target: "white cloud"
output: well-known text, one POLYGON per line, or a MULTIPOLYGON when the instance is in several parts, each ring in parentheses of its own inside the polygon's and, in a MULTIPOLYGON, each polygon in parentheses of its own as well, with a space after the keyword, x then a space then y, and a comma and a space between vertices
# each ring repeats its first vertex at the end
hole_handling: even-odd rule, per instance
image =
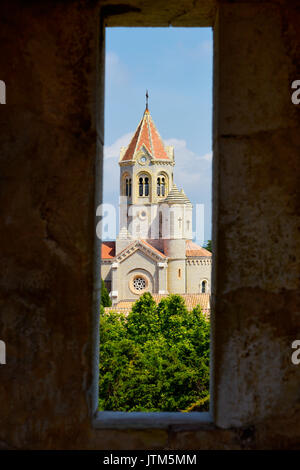
MULTIPOLYGON (((179 188, 183 188, 185 192, 193 204, 200 203, 210 204, 211 184, 211 167, 212 153, 208 152, 203 155, 198 155, 188 148, 186 141, 175 138, 164 139, 164 144, 174 146, 175 154, 174 180, 179 188)), ((120 148, 128 145, 133 135, 133 132, 119 137, 112 145, 104 147, 104 201, 107 202, 117 204, 119 194, 119 167, 118 163, 120 148)))
POLYGON ((123 85, 128 83, 130 75, 129 71, 126 65, 122 62, 117 54, 113 51, 109 51, 106 55, 106 80, 115 82, 118 85, 123 85))
POLYGON ((119 189, 119 165, 118 165, 120 149, 123 146, 127 146, 132 138, 133 133, 127 133, 116 140, 112 145, 108 146, 104 146, 104 153, 103 172, 104 176, 103 185, 103 202, 108 203, 114 204, 116 208, 118 207, 119 189))
POLYGON ((212 152, 210 152, 205 154, 201 157, 199 158, 202 159, 206 160, 210 162, 212 161, 212 152))
MULTIPOLYGON (((189 149, 185 140, 181 140, 174 138, 164 140, 165 145, 173 145, 175 157, 174 180, 179 189, 183 189, 195 208, 195 204, 204 204, 204 209, 205 217, 204 221, 205 239, 211 238, 211 204, 212 182, 212 153, 208 152, 203 155, 199 155, 189 149)), ((201 237, 197 241, 198 243, 202 243, 201 237)), ((194 224, 195 222, 195 211, 194 213, 194 224)))
POLYGON ((166 145, 170 145, 174 146, 175 159, 174 176, 174 180, 179 188, 183 188, 190 199, 192 203, 203 203, 210 199, 209 198, 211 193, 211 168, 212 152, 202 155, 198 155, 187 147, 187 144, 185 140, 181 140, 174 138, 164 140, 166 145))
POLYGON ((104 159, 118 158, 119 157, 120 149, 123 145, 124 147, 128 146, 133 135, 133 133, 127 133, 116 140, 112 145, 108 146, 104 146, 104 159))

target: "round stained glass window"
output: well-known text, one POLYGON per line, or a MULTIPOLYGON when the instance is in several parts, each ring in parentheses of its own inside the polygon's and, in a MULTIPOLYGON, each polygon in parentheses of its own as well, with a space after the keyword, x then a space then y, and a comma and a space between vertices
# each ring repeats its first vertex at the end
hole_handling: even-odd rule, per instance
POLYGON ((133 281, 133 286, 136 291, 143 291, 146 287, 146 280, 144 278, 140 277, 136 277, 133 281))

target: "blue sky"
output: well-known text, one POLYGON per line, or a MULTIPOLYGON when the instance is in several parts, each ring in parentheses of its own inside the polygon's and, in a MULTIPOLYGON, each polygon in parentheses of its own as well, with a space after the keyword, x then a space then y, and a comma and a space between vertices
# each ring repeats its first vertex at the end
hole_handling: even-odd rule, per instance
POLYGON ((118 160, 120 147, 128 144, 143 114, 145 107, 145 90, 149 91, 149 110, 161 136, 166 145, 174 145, 175 153, 174 181, 180 189, 183 188, 193 204, 202 203, 205 208, 205 239, 211 238, 211 173, 212 121, 212 28, 106 28, 105 122, 104 182, 103 202, 117 205, 119 194, 119 171, 118 160), (105 179, 106 173, 111 176, 105 179))

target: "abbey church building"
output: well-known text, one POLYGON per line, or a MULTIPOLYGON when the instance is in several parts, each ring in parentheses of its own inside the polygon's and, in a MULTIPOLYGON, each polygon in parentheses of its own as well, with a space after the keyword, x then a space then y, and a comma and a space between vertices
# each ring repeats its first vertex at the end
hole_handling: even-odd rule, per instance
POLYGON ((204 295, 209 298, 211 283, 211 253, 192 241, 192 204, 182 188, 180 191, 174 182, 175 157, 174 147, 165 147, 147 107, 128 147, 121 148, 119 161, 120 171, 120 224, 118 238, 114 241, 102 241, 102 251, 101 274, 110 293, 113 305, 119 305, 137 300, 141 294, 148 291, 157 297, 175 293, 187 298, 204 295))

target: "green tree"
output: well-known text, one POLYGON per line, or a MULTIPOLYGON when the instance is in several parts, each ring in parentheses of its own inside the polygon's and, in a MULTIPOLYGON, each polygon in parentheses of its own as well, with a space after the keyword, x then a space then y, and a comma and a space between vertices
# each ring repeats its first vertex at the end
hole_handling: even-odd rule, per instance
POLYGON ((109 307, 112 305, 107 288, 106 287, 103 279, 101 279, 101 300, 100 302, 103 307, 109 307))
POLYGON ((211 240, 207 240, 204 245, 203 247, 207 250, 211 252, 212 252, 212 242, 211 240))
POLYGON ((99 405, 100 409, 125 411, 181 411, 207 409, 209 401, 209 324, 198 306, 189 313, 183 300, 178 294, 163 298, 157 307, 150 293, 145 293, 134 305, 128 317, 112 312, 102 315, 100 322, 100 390, 99 405))
POLYGON ((131 339, 135 342, 139 344, 143 344, 149 339, 154 339, 157 334, 158 334, 159 328, 157 310, 156 304, 151 294, 149 293, 144 293, 134 304, 130 313, 128 316, 127 323, 128 334, 131 339))

